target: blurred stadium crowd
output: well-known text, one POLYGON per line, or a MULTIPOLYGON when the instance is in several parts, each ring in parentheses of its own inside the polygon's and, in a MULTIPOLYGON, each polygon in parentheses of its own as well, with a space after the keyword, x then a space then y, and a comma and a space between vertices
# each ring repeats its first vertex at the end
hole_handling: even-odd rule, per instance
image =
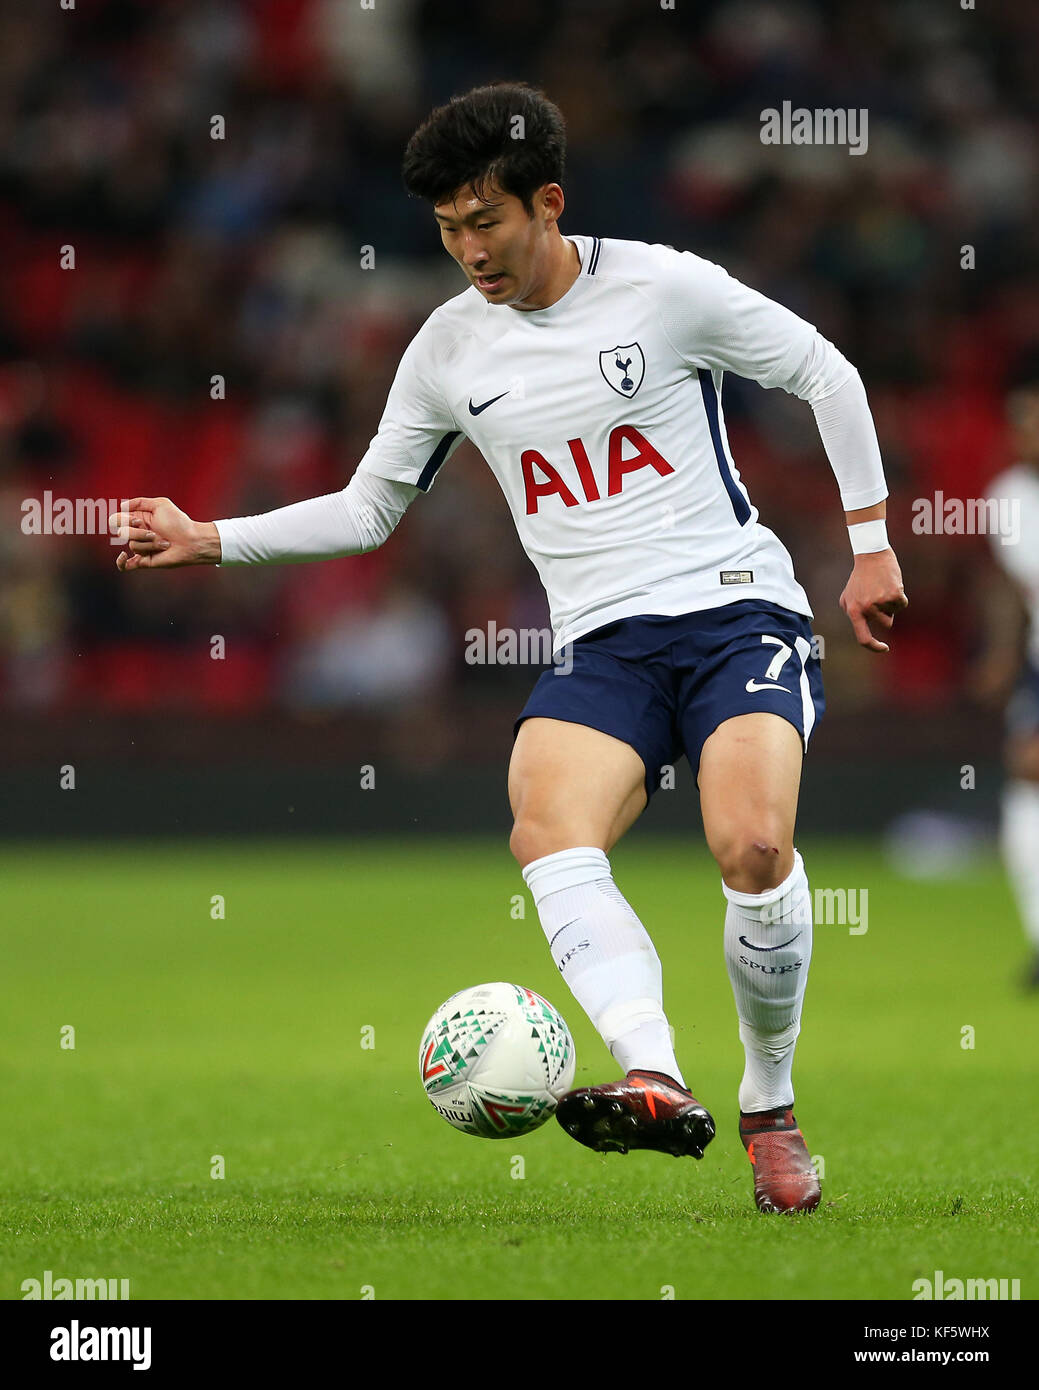
POLYGON ((456 697, 517 709, 535 672, 465 666, 467 628, 546 626, 547 609, 492 476, 467 444, 379 553, 328 565, 119 577, 106 537, 25 536, 20 525, 24 498, 167 495, 201 520, 256 512, 345 485, 374 431, 401 352, 430 309, 465 286, 442 250, 429 211, 406 198, 398 171, 407 136, 432 106, 481 81, 518 77, 541 85, 564 109, 571 140, 563 230, 664 242, 705 255, 817 324, 862 371, 892 487, 889 522, 912 602, 885 662, 861 656, 836 605, 851 563, 839 498, 807 405, 730 378, 724 397, 734 455, 764 520, 785 540, 815 607, 831 707, 938 710, 959 699, 978 633, 985 541, 912 535, 910 502, 935 492, 974 498, 1008 457, 1000 384, 1006 367, 1039 321, 1039 248, 1036 221, 1039 10, 1002 0, 968 11, 942 0, 863 6, 855 0, 678 0, 673 12, 649 0, 374 0, 79 0, 69 12, 52 5, 0 4, 0 673, 8 710, 281 712, 303 719, 443 704, 456 697), (869 152, 761 144, 760 110, 783 104, 868 108, 869 152), (211 660, 212 636, 225 637, 226 659, 211 660), (976 268, 961 269, 962 247, 976 247, 976 268))

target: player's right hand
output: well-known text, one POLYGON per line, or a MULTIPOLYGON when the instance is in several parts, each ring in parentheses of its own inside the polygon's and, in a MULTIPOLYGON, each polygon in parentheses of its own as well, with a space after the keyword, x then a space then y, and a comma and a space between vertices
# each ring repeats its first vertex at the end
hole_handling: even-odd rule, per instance
POLYGON ((219 564, 221 559, 219 534, 214 523, 197 523, 165 497, 137 497, 127 501, 123 510, 109 517, 110 530, 127 546, 117 555, 116 563, 120 571, 154 568, 168 568, 205 564, 219 564))
POLYGON ((839 600, 839 606, 849 619, 860 645, 871 651, 887 654, 889 647, 872 630, 873 623, 885 630, 891 630, 895 614, 907 608, 909 602, 904 590, 901 573, 893 550, 889 548, 879 552, 856 555, 852 574, 839 600))

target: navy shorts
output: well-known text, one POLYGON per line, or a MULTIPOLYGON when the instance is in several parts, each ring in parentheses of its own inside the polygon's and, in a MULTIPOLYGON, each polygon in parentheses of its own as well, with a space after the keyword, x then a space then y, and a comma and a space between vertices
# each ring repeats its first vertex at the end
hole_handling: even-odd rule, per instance
POLYGON ((632 746, 645 764, 647 797, 659 787, 662 771, 685 755, 696 774, 705 740, 729 717, 760 711, 778 714, 796 727, 807 750, 809 735, 825 709, 820 664, 813 652, 808 618, 761 600, 748 600, 677 616, 642 616, 619 620, 579 638, 572 645, 572 670, 561 664, 541 674, 515 725, 514 734, 525 719, 542 716, 593 727, 632 746))
POLYGON ((1027 738, 1039 734, 1039 667, 1028 659, 1007 705, 1005 717, 1007 732, 1011 739, 1027 738))

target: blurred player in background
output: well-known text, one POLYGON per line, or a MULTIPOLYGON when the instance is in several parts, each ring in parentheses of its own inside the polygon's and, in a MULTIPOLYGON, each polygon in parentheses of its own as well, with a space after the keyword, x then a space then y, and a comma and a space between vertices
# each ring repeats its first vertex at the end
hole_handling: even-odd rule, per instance
POLYGON ((985 630, 987 647, 972 685, 982 699, 1002 699, 1013 688, 1006 711, 1005 784, 1003 795, 1001 838, 1003 855, 1031 952, 1025 980, 1031 988, 1039 989, 1039 348, 1034 348, 1020 360, 1009 382, 1006 404, 1015 463, 993 480, 987 496, 1016 518, 1015 536, 1007 537, 990 528, 989 537, 998 568, 987 596, 985 630))
POLYGON ((569 1135, 596 1150, 648 1149, 700 1158, 715 1132, 713 1119, 684 1083, 663 1007, 661 965, 647 931, 614 882, 608 853, 643 811, 666 769, 685 754, 696 773, 708 846, 720 867, 726 906, 724 948, 747 1063, 739 1091, 739 1135, 754 1167, 755 1200, 762 1211, 811 1211, 820 1201, 819 1183, 793 1111, 792 1067, 812 946, 812 900, 794 832, 802 759, 823 704, 819 662, 812 648, 811 609, 783 545, 759 520, 729 451, 720 401, 727 369, 810 403, 843 500, 855 563, 840 603, 863 647, 888 651, 877 635, 907 603, 884 524, 886 487, 872 418, 857 370, 810 324, 691 253, 658 245, 560 233, 566 132, 559 108, 525 84, 478 88, 435 111, 410 140, 403 165, 407 190, 430 203, 445 248, 469 280, 468 289, 433 312, 404 353, 377 434, 346 489, 259 516, 196 524, 166 498, 135 498, 116 520, 129 542, 119 569, 314 560, 375 549, 468 436, 495 474, 550 601, 555 652, 572 648, 572 670, 543 673, 518 720, 508 785, 515 822, 510 845, 534 898, 556 965, 625 1074, 620 1081, 570 1092, 557 1115, 569 1135))

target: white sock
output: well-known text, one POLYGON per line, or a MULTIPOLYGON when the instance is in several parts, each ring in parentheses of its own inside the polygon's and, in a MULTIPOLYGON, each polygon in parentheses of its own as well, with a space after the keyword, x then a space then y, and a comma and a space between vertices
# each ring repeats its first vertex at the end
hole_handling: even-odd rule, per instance
POLYGON ((724 936, 725 958, 739 1017, 739 1034, 745 1049, 746 1067, 739 1091, 739 1108, 746 1113, 789 1107, 793 1102, 792 1067, 812 946, 812 902, 801 856, 795 849, 794 868, 785 882, 761 894, 742 894, 722 884, 728 902, 724 936))
POLYGON ((1012 780, 1005 785, 1002 800, 1001 844, 1005 864, 1014 891, 1025 932, 1033 948, 1039 951, 1039 783, 1022 780, 1012 780))
POLYGON ((685 1086, 675 1056, 668 1023, 663 1010, 660 960, 643 925, 615 885, 607 855, 596 847, 577 847, 532 860, 522 874, 534 898, 553 957, 568 986, 625 1072, 635 1069, 662 1072, 685 1086))

